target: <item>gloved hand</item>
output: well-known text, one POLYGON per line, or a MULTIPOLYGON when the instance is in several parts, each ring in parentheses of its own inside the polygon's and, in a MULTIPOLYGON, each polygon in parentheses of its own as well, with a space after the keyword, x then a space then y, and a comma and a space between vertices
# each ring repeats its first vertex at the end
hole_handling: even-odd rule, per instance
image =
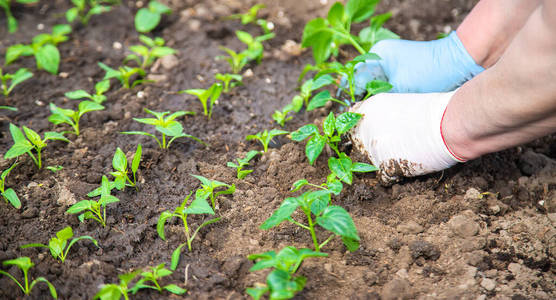
POLYGON ((454 92, 447 93, 398 94, 385 93, 374 96, 365 101, 356 103, 350 110, 363 115, 357 126, 351 130, 350 135, 355 148, 368 157, 374 165, 380 168, 379 179, 382 183, 387 185, 397 181, 401 176, 410 177, 439 171, 450 167, 458 162, 463 162, 453 155, 445 144, 441 132, 441 123, 444 112, 454 92))
POLYGON ((387 81, 393 85, 392 93, 410 93, 445 92, 452 91, 484 70, 484 68, 477 64, 464 47, 456 32, 452 32, 448 37, 431 41, 383 40, 374 45, 370 51, 380 56, 382 60, 369 60, 356 66, 355 79, 355 91, 358 96, 364 95, 366 84, 375 79, 387 81))

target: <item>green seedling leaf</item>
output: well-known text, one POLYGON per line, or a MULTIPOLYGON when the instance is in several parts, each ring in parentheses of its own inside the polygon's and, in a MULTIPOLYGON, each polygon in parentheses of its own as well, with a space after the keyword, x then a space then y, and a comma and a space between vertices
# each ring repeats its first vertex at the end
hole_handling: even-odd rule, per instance
POLYGON ((261 229, 266 230, 274 227, 278 225, 284 221, 290 218, 291 214, 298 208, 300 204, 297 199, 292 197, 289 197, 284 200, 280 206, 260 227, 261 229))
POLYGON ((60 54, 55 45, 47 44, 42 47, 35 53, 36 61, 38 69, 42 69, 52 74, 57 75, 60 61, 60 54))
POLYGON ((33 267, 34 265, 31 260, 27 257, 20 257, 18 258, 4 261, 3 264, 5 266, 15 266, 19 268, 23 272, 24 282, 19 282, 14 276, 7 272, 0 270, 0 275, 4 275, 11 279, 18 285, 25 295, 29 295, 36 284, 41 282, 46 283, 48 287, 51 295, 54 299, 57 299, 57 294, 55 289, 53 285, 49 281, 42 277, 38 277, 29 284, 28 273, 29 269, 33 267))
POLYGON ((359 239, 355 225, 352 219, 349 214, 346 210, 339 206, 330 206, 323 210, 322 215, 317 217, 316 220, 317 223, 324 228, 340 236, 348 238, 352 240, 359 241, 359 239))
POLYGON ((362 116, 359 114, 351 112, 346 112, 344 113, 339 115, 336 119, 336 123, 335 125, 336 129, 340 135, 345 133, 355 126, 361 118, 362 116))
POLYGON ((151 0, 148 5, 149 6, 139 9, 135 17, 135 27, 138 32, 146 33, 152 31, 160 22, 162 14, 171 14, 171 9, 157 1, 151 0))
POLYGON ((306 149, 306 155, 311 165, 314 163, 323 150, 326 143, 326 139, 325 137, 318 134, 316 134, 307 142, 306 149))
POLYGON ((350 158, 344 155, 339 158, 330 157, 328 161, 328 165, 330 170, 342 181, 346 183, 351 185, 353 177, 352 172, 352 162, 350 158))

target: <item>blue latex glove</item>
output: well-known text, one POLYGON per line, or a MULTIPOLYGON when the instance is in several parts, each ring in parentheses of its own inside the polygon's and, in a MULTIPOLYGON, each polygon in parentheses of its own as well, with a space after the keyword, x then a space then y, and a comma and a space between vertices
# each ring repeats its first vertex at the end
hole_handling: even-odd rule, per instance
POLYGON ((379 55, 382 60, 369 60, 356 66, 354 82, 356 95, 360 96, 364 93, 366 84, 375 79, 388 81, 393 86, 392 93, 413 93, 446 92, 454 90, 470 79, 482 72, 484 68, 477 64, 464 47, 455 31, 445 38, 431 41, 382 40, 372 47, 370 51, 379 55))

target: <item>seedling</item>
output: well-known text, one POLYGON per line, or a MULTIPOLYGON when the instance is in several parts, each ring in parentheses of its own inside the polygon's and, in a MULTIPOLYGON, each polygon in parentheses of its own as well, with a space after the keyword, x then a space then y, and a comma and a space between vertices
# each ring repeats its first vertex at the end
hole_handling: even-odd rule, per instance
POLYGON ((290 120, 294 117, 293 116, 289 116, 287 115, 291 112, 299 112, 303 106, 303 100, 302 96, 298 95, 297 95, 292 98, 292 101, 282 108, 282 110, 277 110, 273 113, 272 117, 282 128, 285 124, 285 122, 290 120))
POLYGON ((17 111, 19 110, 15 107, 7 106, 0 106, 0 110, 1 109, 12 111, 17 111))
POLYGON ((32 39, 31 45, 17 44, 9 47, 6 52, 5 64, 8 65, 17 59, 21 56, 34 56, 36 61, 37 68, 40 70, 44 70, 52 74, 57 74, 60 61, 60 53, 56 46, 60 43, 68 40, 68 34, 72 32, 71 25, 63 24, 53 26, 52 30, 52 34, 43 33, 36 36, 32 39))
POLYGON ((382 27, 383 24, 389 19, 390 19, 392 14, 389 12, 383 14, 377 15, 370 18, 370 26, 363 29, 359 32, 359 41, 364 49, 368 52, 374 44, 382 40, 393 39, 397 39, 401 38, 398 35, 387 29, 382 27))
POLYGON ((30 156, 39 169, 42 168, 41 152, 47 145, 46 141, 53 140, 58 140, 68 142, 70 141, 60 133, 56 132, 45 132, 44 137, 41 139, 40 135, 31 129, 25 126, 22 127, 25 134, 14 124, 11 123, 9 128, 14 144, 4 155, 4 159, 9 159, 17 157, 26 153, 30 156), (31 152, 35 149, 36 156, 31 152))
POLYGON ((142 153, 142 148, 141 144, 138 144, 136 151, 132 159, 131 166, 131 172, 133 176, 133 181, 128 175, 129 172, 128 167, 128 161, 123 151, 118 147, 114 155, 112 164, 115 171, 110 173, 114 178, 115 187, 119 190, 124 189, 126 185, 137 189, 136 182, 137 184, 137 178, 136 173, 138 169, 141 159, 142 153))
POLYGON ((37 243, 33 243, 20 246, 23 249, 34 247, 40 247, 49 249, 51 254, 55 259, 59 259, 62 263, 64 262, 70 249, 77 241, 86 239, 91 240, 98 248, 98 242, 93 238, 89 236, 82 236, 72 239, 73 235, 72 227, 68 226, 63 229, 57 232, 56 237, 50 238, 48 245, 37 243), (67 242, 71 239, 68 245, 67 242))
POLYGON ((135 61, 143 70, 152 65, 156 59, 169 55, 177 53, 175 49, 168 47, 164 46, 165 42, 163 38, 157 37, 154 40, 144 35, 140 35, 139 40, 145 45, 134 45, 129 48, 135 54, 130 54, 125 58, 124 63, 128 61, 135 61))
POLYGON ((254 135, 250 135, 246 136, 246 140, 248 141, 253 140, 257 140, 262 144, 263 148, 263 153, 266 153, 268 150, 269 144, 274 137, 280 135, 288 134, 290 132, 282 130, 274 129, 272 129, 269 133, 269 131, 265 129, 265 130, 254 135))
POLYGON ((147 74, 142 68, 136 67, 132 68, 127 66, 122 66, 118 68, 118 70, 109 67, 101 62, 98 62, 98 64, 106 73, 103 79, 104 80, 115 78, 119 80, 123 87, 127 89, 132 88, 141 83, 146 82, 146 80, 139 79, 135 80, 130 84, 131 78, 136 75, 142 78, 147 74))
POLYGON ((211 118, 214 104, 216 103, 221 94, 223 87, 221 83, 213 83, 210 88, 206 89, 192 89, 184 90, 177 92, 180 94, 185 93, 196 96, 201 103, 203 108, 203 112, 205 116, 207 116, 210 121, 211 118))
POLYGON ((214 76, 216 80, 221 80, 224 85, 223 91, 224 93, 228 93, 230 89, 231 88, 235 87, 237 85, 241 85, 242 83, 242 76, 238 74, 230 74, 228 73, 224 74, 218 73, 214 76))
POLYGON ((274 28, 274 23, 271 22, 264 19, 257 19, 256 24, 262 29, 264 34, 270 34, 274 28))
POLYGON ((152 31, 160 22, 162 14, 169 14, 173 11, 169 7, 155 0, 151 0, 147 7, 140 8, 135 16, 135 20, 134 21, 136 30, 139 32, 144 33, 152 31))
POLYGON ((18 26, 18 22, 17 21, 13 16, 11 12, 10 6, 12 2, 13 1, 23 4, 37 3, 38 1, 39 0, 0 0, 0 5, 4 10, 6 17, 7 21, 8 31, 9 33, 13 33, 17 31, 18 26))
POLYGON ((8 202, 17 209, 21 208, 21 203, 15 191, 11 188, 5 189, 5 185, 7 176, 8 176, 11 171, 18 163, 17 162, 13 164, 12 165, 12 166, 6 170, 3 171, 0 175, 0 193, 6 202, 7 204, 8 202))
POLYGON ((144 111, 155 116, 157 118, 132 118, 137 122, 155 126, 156 131, 160 132, 162 136, 161 140, 154 135, 143 131, 135 131, 121 132, 122 134, 135 135, 143 135, 151 137, 155 139, 161 149, 168 149, 171 144, 175 139, 184 137, 192 139, 208 147, 208 145, 199 139, 191 135, 184 133, 182 124, 174 119, 186 115, 193 115, 196 113, 189 111, 180 111, 173 113, 166 117, 170 112, 156 112, 145 108, 144 111), (171 138, 167 143, 166 138, 171 136, 171 138))
POLYGON ((0 77, 2 88, 3 94, 6 98, 12 90, 19 84, 33 76, 33 74, 25 68, 21 68, 12 74, 8 73, 4 74, 3 75, 2 68, 0 68, 0 77), (9 80, 10 84, 7 84, 9 80))
MULTIPOLYGON (((335 79, 331 76, 327 74, 311 79, 304 82, 301 86, 299 95, 303 100, 303 102, 309 111, 309 105, 314 106, 314 104, 310 104, 316 100, 311 100, 312 93, 317 90, 328 85, 335 83, 335 79)), ((298 106, 299 109, 302 108, 298 106)), ((317 107, 312 107, 313 109, 317 107)), ((313 97, 314 98, 317 96, 313 97)))
POLYGON ((261 42, 271 39, 275 37, 275 33, 270 33, 266 34, 256 37, 254 37, 247 32, 238 30, 236 34, 239 40, 246 44, 248 48, 244 52, 248 61, 256 60, 259 65, 263 57, 264 48, 261 42))
POLYGON ((245 157, 241 159, 239 158, 236 159, 238 163, 239 164, 236 164, 232 162, 227 162, 227 166, 232 168, 236 168, 237 172, 237 178, 239 179, 243 179, 249 174, 253 172, 253 170, 243 170, 243 168, 249 165, 249 161, 253 158, 258 154, 260 154, 260 151, 252 150, 247 153, 245 157))
POLYGON ((349 251, 355 251, 359 246, 359 237, 354 223, 349 214, 346 210, 339 206, 330 205, 332 191, 325 189, 321 189, 316 191, 308 191, 297 197, 289 197, 284 200, 281 205, 259 228, 266 230, 274 227, 286 220, 300 227, 309 231, 313 240, 314 250, 318 252, 336 235, 340 236, 344 244, 349 251), (319 244, 315 231, 316 224, 333 233, 333 234, 323 242, 319 244), (297 208, 301 209, 305 215, 307 220, 307 225, 294 220, 291 216, 297 208))
POLYGON ((48 166, 45 168, 53 172, 54 173, 55 173, 63 169, 63 166, 59 165, 55 165, 57 166, 48 166))
POLYGON ((130 291, 128 287, 131 282, 142 270, 137 270, 130 273, 123 274, 118 276, 120 280, 119 284, 104 284, 94 297, 93 300, 97 299, 106 300, 119 300, 123 294, 125 300, 129 300, 128 292, 130 291))
POLYGON ((197 189, 195 194, 195 198, 201 198, 206 199, 210 197, 211 201, 212 209, 215 210, 215 199, 220 195, 229 194, 233 194, 235 191, 235 184, 230 185, 216 180, 210 180, 202 176, 190 174, 192 176, 196 178, 201 181, 201 188, 197 189), (215 190, 222 187, 227 189, 215 192, 215 190))
POLYGON ((220 218, 209 219, 201 224, 197 228, 192 234, 187 222, 187 216, 191 214, 206 214, 215 215, 214 211, 208 203, 206 198, 195 198, 188 207, 186 205, 193 192, 191 192, 183 201, 180 206, 176 207, 173 213, 165 210, 160 216, 157 225, 157 232, 161 239, 166 240, 164 231, 166 222, 169 218, 177 217, 182 220, 184 227, 184 231, 186 239, 186 243, 180 245, 172 254, 171 269, 175 270, 179 262, 179 259, 183 246, 187 245, 188 250, 192 252, 192 241, 194 240, 200 229, 208 225, 216 222, 220 220, 220 218))
POLYGON ((64 96, 70 99, 75 100, 87 98, 99 104, 101 104, 108 98, 103 94, 110 89, 110 82, 107 78, 107 80, 102 80, 95 84, 95 94, 92 95, 87 92, 83 90, 77 90, 70 92, 65 93, 64 96))
POLYGON ((216 59, 224 59, 227 61, 230 66, 232 73, 237 74, 239 74, 247 63, 249 62, 246 52, 242 52, 238 53, 231 49, 226 47, 220 46, 219 48, 227 53, 230 56, 217 56, 216 59))
POLYGON ((48 119, 52 123, 56 125, 65 124, 70 125, 73 129, 73 131, 65 131, 62 133, 72 133, 79 137, 80 131, 79 122, 81 117, 87 112, 103 110, 105 107, 95 102, 91 101, 83 101, 79 103, 77 111, 61 108, 50 102, 50 108, 51 114, 48 119))
POLYGON ((255 287, 249 288, 246 291, 253 299, 258 300, 266 293, 270 293, 270 299, 289 299, 294 297, 297 292, 301 291, 304 287, 307 279, 303 276, 295 276, 295 274, 302 263, 306 258, 313 257, 327 257, 328 254, 304 248, 299 250, 292 246, 287 246, 277 254, 273 251, 257 254, 249 255, 248 258, 257 262, 249 269, 252 272, 272 267, 272 271, 267 275, 266 284, 257 284, 255 287))
POLYGON ((65 14, 68 23, 72 23, 78 18, 83 25, 87 25, 90 19, 94 15, 98 15, 109 11, 113 8, 110 6, 117 3, 120 1, 108 0, 72 0, 73 7, 67 10, 65 14))
POLYGON ((82 223, 85 219, 92 219, 100 223, 104 227, 106 227, 106 206, 112 203, 119 202, 119 199, 114 196, 110 195, 111 189, 109 181, 104 174, 102 178, 101 189, 101 193, 99 201, 87 200, 82 200, 69 207, 66 212, 70 214, 80 214, 78 217, 82 223))
POLYGON ((187 290, 180 287, 174 284, 169 284, 161 287, 158 281, 162 278, 171 275, 173 272, 165 268, 164 269, 164 264, 160 264, 155 267, 149 267, 149 271, 144 271, 140 274, 142 277, 135 285, 130 291, 134 294, 136 294, 138 290, 146 288, 156 290, 160 292, 166 290, 174 294, 179 295, 184 294, 187 290), (150 282, 152 284, 147 284, 150 282))
POLYGON ((240 19, 242 24, 245 25, 252 23, 256 21, 259 10, 266 7, 266 5, 262 4, 256 4, 250 8, 248 12, 240 14, 235 14, 228 17, 228 18, 233 19, 240 19))
POLYGON ((0 270, 0 274, 4 275, 8 277, 14 281, 21 289, 25 295, 29 295, 36 284, 40 282, 43 282, 47 284, 51 295, 54 299, 57 299, 57 293, 55 288, 47 279, 43 277, 39 277, 34 280, 29 284, 28 273, 29 269, 33 267, 34 265, 29 257, 19 257, 19 258, 3 261, 3 266, 10 266, 14 265, 22 270, 24 278, 24 284, 20 283, 13 275, 4 271, 0 270))
POLYGON ((306 186, 312 187, 317 189, 329 191, 332 194, 338 196, 341 192, 343 188, 342 182, 333 174, 329 174, 326 182, 320 185, 313 184, 304 179, 297 180, 292 186, 290 191, 295 192, 301 189, 306 186))

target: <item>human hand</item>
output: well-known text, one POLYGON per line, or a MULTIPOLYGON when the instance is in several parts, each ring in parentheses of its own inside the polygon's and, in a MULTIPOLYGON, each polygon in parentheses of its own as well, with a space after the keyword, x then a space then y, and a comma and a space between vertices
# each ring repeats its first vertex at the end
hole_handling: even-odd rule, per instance
POLYGON ((352 107, 351 111, 362 114, 362 118, 356 127, 350 132, 352 141, 356 149, 368 157, 374 165, 380 168, 379 179, 383 184, 390 184, 397 181, 402 177, 411 177, 439 171, 450 167, 460 161, 453 156, 445 144, 441 131, 441 123, 445 109, 454 93, 450 93, 398 94, 383 93, 372 97, 365 101, 357 103, 352 107))
POLYGON ((382 60, 369 60, 356 66, 354 83, 355 87, 355 94, 359 96, 364 95, 366 84, 374 79, 387 81, 393 85, 392 93, 423 93, 452 91, 484 70, 485 69, 476 63, 467 51, 455 32, 452 32, 448 37, 431 41, 383 40, 372 47, 370 51, 380 56, 382 60))

